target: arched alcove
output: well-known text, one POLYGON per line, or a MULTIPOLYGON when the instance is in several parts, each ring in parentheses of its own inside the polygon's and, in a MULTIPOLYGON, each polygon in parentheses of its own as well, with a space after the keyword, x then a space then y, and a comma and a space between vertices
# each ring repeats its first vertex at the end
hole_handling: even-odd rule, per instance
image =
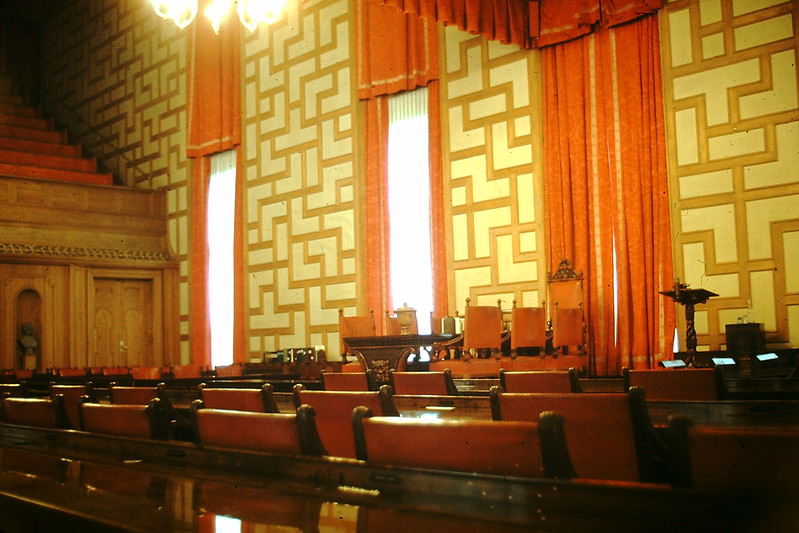
POLYGON ((25 289, 18 294, 16 304, 16 322, 17 364, 17 368, 38 369, 42 360, 41 353, 42 341, 41 337, 42 331, 42 298, 37 290, 25 289), (32 327, 32 332, 35 337, 35 343, 30 343, 28 339, 23 340, 23 327, 29 323, 32 327), (28 346, 27 350, 22 346, 28 346))

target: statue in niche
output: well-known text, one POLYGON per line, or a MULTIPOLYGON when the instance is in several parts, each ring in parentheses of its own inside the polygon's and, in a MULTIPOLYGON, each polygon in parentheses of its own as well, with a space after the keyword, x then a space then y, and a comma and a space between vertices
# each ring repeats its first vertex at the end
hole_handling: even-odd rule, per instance
POLYGON ((39 341, 34 327, 32 323, 27 322, 22 324, 21 328, 21 332, 17 342, 20 353, 20 358, 25 366, 26 368, 29 360, 33 359, 35 362, 35 356, 38 355, 39 347, 39 341))

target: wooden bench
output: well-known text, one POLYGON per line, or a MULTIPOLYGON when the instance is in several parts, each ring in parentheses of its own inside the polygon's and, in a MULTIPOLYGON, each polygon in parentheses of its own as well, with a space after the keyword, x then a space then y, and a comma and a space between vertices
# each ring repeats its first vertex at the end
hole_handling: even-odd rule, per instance
POLYGON ((259 388, 208 387, 204 382, 198 386, 200 397, 206 408, 215 409, 221 409, 267 413, 280 413, 274 394, 272 384, 266 383, 259 388))
POLYGON ((267 452, 289 455, 323 455, 324 451, 316 426, 314 409, 308 405, 300 405, 295 413, 268 413, 205 408, 202 400, 196 400, 191 404, 195 426, 196 443, 201 446, 267 452))
POLYGON ((535 371, 508 371, 504 369, 499 370, 500 387, 503 392, 574 393, 580 393, 581 389, 575 368, 564 371, 547 370, 535 371))
POLYGON ((573 475, 564 438, 562 417, 556 413, 546 412, 541 414, 538 422, 514 422, 508 421, 427 419, 373 416, 368 408, 361 406, 354 409, 353 416, 357 458, 372 463, 383 465, 539 478, 569 478, 573 475))
POLYGON ((665 445, 656 433, 649 420, 642 389, 633 388, 626 393, 598 393, 584 394, 562 393, 504 393, 495 385, 490 390, 491 411, 493 420, 506 420, 535 421, 543 411, 554 411, 563 416, 567 444, 577 477, 591 479, 651 482, 665 482, 667 477, 667 457, 665 445))
POLYGON ((58 394, 52 398, 27 398, 5 397, 2 402, 3 410, 2 415, 5 422, 12 424, 58 429, 69 429, 69 423, 64 404, 64 397, 58 394))
POLYGON ((107 435, 147 439, 166 439, 169 435, 169 421, 162 402, 159 398, 154 398, 146 405, 110 404, 103 404, 91 402, 89 398, 84 398, 80 405, 81 429, 88 432, 107 435))
POLYGON ((63 398, 64 406, 70 429, 80 429, 80 406, 81 400, 84 396, 88 396, 92 401, 96 401, 93 384, 91 381, 87 383, 79 385, 65 385, 51 383, 49 387, 49 397, 52 398, 60 394, 63 398))
POLYGON ((712 427, 695 426, 689 418, 676 416, 670 419, 666 432, 667 438, 672 451, 672 476, 677 486, 694 488, 699 491, 753 497, 786 499, 799 502, 799 429, 712 427))
POLYGON ((725 396, 723 378, 721 371, 718 367, 710 368, 664 369, 641 369, 637 370, 625 368, 623 374, 625 391, 631 387, 644 388, 647 400, 682 400, 713 401, 721 399, 725 396))
POLYGON ((395 394, 402 395, 458 395, 459 393, 453 379, 451 369, 446 369, 442 371, 412 372, 402 372, 392 370, 390 374, 391 384, 395 394))
POLYGON ((384 385, 377 391, 325 391, 307 390, 300 384, 296 384, 293 389, 295 408, 305 404, 312 406, 316 413, 316 425, 327 455, 334 456, 356 458, 356 453, 352 425, 352 414, 354 407, 365 406, 378 416, 398 416, 390 386, 384 385))
POLYGON ((373 371, 370 368, 362 372, 329 372, 325 370, 321 371, 320 378, 323 390, 354 391, 362 391, 377 390, 376 382, 373 371))
POLYGON ((146 405, 154 398, 163 398, 164 383, 160 383, 155 386, 121 386, 111 382, 109 389, 109 400, 111 404, 146 405))

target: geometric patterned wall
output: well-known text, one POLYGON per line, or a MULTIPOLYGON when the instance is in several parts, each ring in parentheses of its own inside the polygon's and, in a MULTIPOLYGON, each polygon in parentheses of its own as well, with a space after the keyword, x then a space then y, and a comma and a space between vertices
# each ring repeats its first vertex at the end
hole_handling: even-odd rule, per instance
MULTIPOLYGON (((133 186, 166 191, 169 241, 173 257, 180 261, 180 361, 188 362, 189 353, 188 330, 188 206, 187 185, 190 168, 185 155, 186 139, 186 41, 185 32, 156 16, 150 4, 142 0, 105 1, 75 0, 64 4, 56 10, 58 18, 47 21, 42 33, 45 89, 44 99, 58 124, 69 125, 70 136, 85 147, 86 154, 100 156, 101 164, 113 172, 117 183, 133 186)), ((168 361, 178 363, 176 354, 167 354, 168 361)))
POLYGON ((357 103, 353 81, 354 76, 352 8, 347 0, 321 0, 292 3, 280 21, 245 38, 243 77, 244 109, 242 118, 245 201, 248 330, 250 355, 256 357, 269 350, 325 344, 330 355, 338 355, 338 308, 344 308, 347 315, 355 314, 358 300, 357 251, 356 216, 360 216, 356 177, 357 158, 363 153, 356 146, 357 103))
POLYGON ((447 251, 450 293, 449 312, 463 312, 466 298, 470 296, 472 304, 495 305, 499 298, 503 309, 510 309, 514 298, 520 306, 540 306, 545 298, 545 278, 543 197, 541 183, 541 149, 538 53, 478 37, 449 26, 444 29, 445 58, 442 64, 442 117, 445 187, 445 203, 449 247, 447 251))
POLYGON ((799 149, 799 100, 797 96, 797 3, 774 0, 682 0, 668 3, 661 13, 663 62, 676 274, 693 287, 705 287, 720 295, 697 307, 696 324, 700 349, 724 349, 725 325, 740 320, 763 323, 769 344, 775 347, 799 345, 799 149))

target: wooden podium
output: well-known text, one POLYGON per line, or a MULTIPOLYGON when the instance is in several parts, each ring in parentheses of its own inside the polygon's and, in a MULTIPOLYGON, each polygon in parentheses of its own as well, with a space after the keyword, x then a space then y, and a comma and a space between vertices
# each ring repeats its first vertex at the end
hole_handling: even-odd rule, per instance
POLYGON ((678 279, 676 281, 673 289, 668 291, 660 291, 660 293, 671 298, 685 307, 686 329, 685 338, 687 351, 692 354, 696 352, 697 340, 694 321, 695 305, 700 303, 704 303, 711 297, 719 295, 706 289, 689 289, 687 284, 681 284, 678 279))

